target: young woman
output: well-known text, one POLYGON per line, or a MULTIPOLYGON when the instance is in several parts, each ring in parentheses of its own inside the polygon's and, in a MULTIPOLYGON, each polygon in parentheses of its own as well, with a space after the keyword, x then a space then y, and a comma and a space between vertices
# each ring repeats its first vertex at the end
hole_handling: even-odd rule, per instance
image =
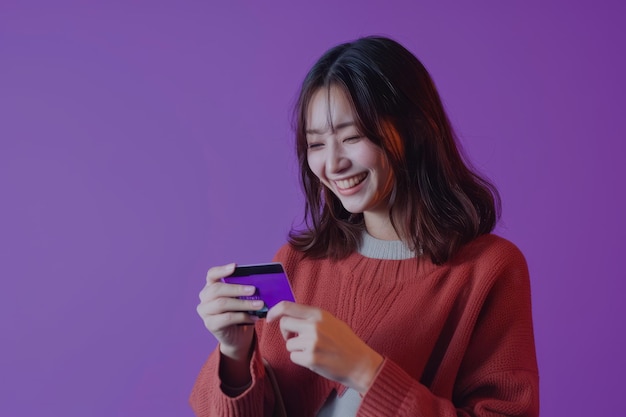
POLYGON ((368 37, 332 48, 314 65, 304 81, 296 111, 296 145, 306 202, 306 228, 292 231, 289 243, 281 248, 274 259, 284 264, 298 303, 282 302, 270 310, 266 320, 256 320, 245 312, 261 308, 253 302, 235 298, 253 293, 255 288, 221 283, 220 279, 233 273, 234 264, 210 268, 197 311, 219 344, 200 372, 189 401, 198 416, 272 416, 282 396, 288 416, 538 416, 538 376, 533 335, 528 272, 524 257, 514 245, 490 233, 495 225, 499 203, 495 189, 464 164, 435 86, 422 64, 400 44, 387 38, 368 37), (279 388, 272 387, 267 369, 272 368, 279 388))

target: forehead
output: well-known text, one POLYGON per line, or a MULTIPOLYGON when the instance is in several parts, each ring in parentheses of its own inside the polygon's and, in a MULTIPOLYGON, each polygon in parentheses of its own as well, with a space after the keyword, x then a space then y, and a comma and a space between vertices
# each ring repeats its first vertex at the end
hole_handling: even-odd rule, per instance
POLYGON ((329 87, 322 87, 316 90, 312 96, 308 104, 306 118, 306 130, 316 133, 326 133, 333 132, 336 126, 349 124, 355 122, 355 117, 351 102, 348 96, 341 88, 332 85, 329 87))

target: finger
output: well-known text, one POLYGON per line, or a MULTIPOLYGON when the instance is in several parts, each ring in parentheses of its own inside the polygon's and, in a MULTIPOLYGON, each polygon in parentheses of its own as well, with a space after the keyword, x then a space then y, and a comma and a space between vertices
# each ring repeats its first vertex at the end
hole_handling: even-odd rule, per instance
POLYGON ((209 269, 206 276, 206 280, 207 284, 219 281, 220 279, 230 275, 234 272, 236 265, 235 263, 231 263, 225 265, 213 267, 209 269))
POLYGON ((203 317, 220 314, 228 312, 243 312, 254 311, 262 309, 264 305, 263 300, 241 300, 236 298, 224 297, 219 297, 221 298, 214 299, 200 303, 197 307, 198 314, 203 317))
POLYGON ((252 324, 256 322, 256 316, 252 316, 244 312, 226 312, 221 314, 209 316, 203 320, 206 328, 213 333, 219 332, 229 327, 237 325, 252 324))
POLYGON ((315 372, 317 372, 314 365, 315 361, 314 355, 309 351, 304 350, 300 351, 296 351, 290 352, 290 360, 295 364, 309 369, 315 372))
POLYGON ((254 294, 256 290, 255 286, 223 283, 218 281, 206 285, 199 293, 199 297, 201 301, 205 301, 222 297, 233 297, 250 296, 254 294))
POLYGON ((317 321, 321 320, 323 314, 322 310, 316 307, 309 306, 286 301, 282 301, 269 310, 267 317, 267 323, 281 319, 286 316, 300 319, 317 321))
POLYGON ((308 334, 311 326, 311 323, 307 321, 290 317, 289 316, 285 316, 280 319, 279 326, 283 337, 286 341, 303 334, 308 334))
POLYGON ((305 337, 296 336, 291 338, 286 341, 285 345, 287 352, 296 352, 300 351, 311 350, 312 346, 309 339, 308 341, 305 337))

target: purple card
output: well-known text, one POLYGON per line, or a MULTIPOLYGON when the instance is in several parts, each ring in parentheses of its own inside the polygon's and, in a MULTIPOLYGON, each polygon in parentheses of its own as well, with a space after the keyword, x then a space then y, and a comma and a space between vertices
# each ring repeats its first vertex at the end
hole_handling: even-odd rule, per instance
POLYGON ((264 319, 268 310, 281 301, 290 301, 295 302, 295 299, 282 264, 278 263, 268 263, 266 264, 238 266, 231 275, 222 279, 223 282, 233 284, 251 285, 256 287, 256 292, 250 296, 242 296, 237 298, 244 299, 255 300, 259 299, 265 301, 265 306, 261 310, 248 312, 264 319))

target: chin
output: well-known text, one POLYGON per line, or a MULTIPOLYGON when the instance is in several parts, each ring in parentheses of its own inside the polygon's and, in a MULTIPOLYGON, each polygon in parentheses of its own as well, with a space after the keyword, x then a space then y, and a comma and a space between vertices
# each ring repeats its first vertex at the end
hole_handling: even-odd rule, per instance
POLYGON ((359 205, 348 205, 342 204, 343 208, 347 211, 352 214, 360 214, 364 212, 364 207, 359 205))

